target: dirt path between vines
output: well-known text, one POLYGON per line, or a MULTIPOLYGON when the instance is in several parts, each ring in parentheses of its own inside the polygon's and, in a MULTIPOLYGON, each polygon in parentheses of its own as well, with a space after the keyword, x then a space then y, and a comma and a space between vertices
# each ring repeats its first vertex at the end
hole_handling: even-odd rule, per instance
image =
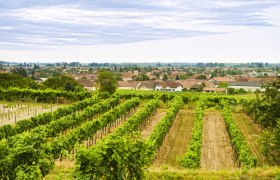
POLYGON ((160 109, 157 110, 157 111, 150 119, 146 124, 141 131, 141 137, 144 139, 148 138, 151 133, 156 125, 166 114, 165 109, 164 111, 160 109))
POLYGON ((166 136, 165 140, 159 150, 156 158, 153 165, 155 167, 159 167, 163 165, 166 165, 176 167, 180 167, 177 161, 177 157, 183 156, 185 152, 186 152, 190 138, 191 138, 192 130, 194 122, 194 116, 195 110, 193 109, 181 109, 178 113, 170 130, 166 136))
POLYGON ((234 152, 229 139, 228 134, 226 130, 225 123, 220 112, 215 110, 206 110, 204 118, 203 133, 201 161, 201 165, 202 169, 213 170, 228 169, 232 169, 236 167, 236 165, 234 159, 234 152))

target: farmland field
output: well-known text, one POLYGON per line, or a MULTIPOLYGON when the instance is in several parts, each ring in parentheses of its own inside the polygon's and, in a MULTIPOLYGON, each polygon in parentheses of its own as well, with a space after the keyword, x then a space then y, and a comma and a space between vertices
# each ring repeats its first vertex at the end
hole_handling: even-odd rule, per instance
MULTIPOLYGON (((2 151, 0 163, 0 179, 24 178, 33 176, 39 179, 69 179, 90 177, 89 179, 113 179, 118 176, 122 179, 129 179, 128 175, 133 173, 133 177, 151 179, 180 177, 185 180, 194 177, 201 179, 206 179, 236 178, 240 177, 249 178, 255 177, 259 171, 265 171, 259 176, 270 179, 277 176, 280 171, 278 167, 263 166, 265 162, 260 150, 258 141, 261 130, 248 116, 241 111, 231 111, 230 105, 221 101, 233 100, 235 96, 212 95, 185 93, 140 92, 120 91, 108 97, 104 97, 99 94, 95 94, 90 98, 65 106, 58 106, 51 111, 35 115, 30 119, 24 118, 19 124, 5 123, 0 128, 0 147, 2 151), (241 151, 248 154, 249 160, 240 158, 238 146, 234 143, 234 136, 232 128, 238 128, 244 140, 243 148, 248 146, 249 151, 241 151), (223 109, 212 107, 214 103, 216 107, 223 106, 223 109)), ((10 113, 20 111, 28 105, 10 105, 10 113)), ((44 109, 49 109, 49 105, 45 105, 44 109)), ((1 103, 6 107, 6 102, 1 103)), ((43 108, 42 104, 37 107, 43 108)))

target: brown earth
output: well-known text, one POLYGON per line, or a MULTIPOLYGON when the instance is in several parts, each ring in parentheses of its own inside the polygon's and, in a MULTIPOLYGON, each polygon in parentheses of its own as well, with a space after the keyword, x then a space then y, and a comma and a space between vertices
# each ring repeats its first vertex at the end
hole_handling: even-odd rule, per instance
POLYGON ((225 123, 220 112, 215 110, 206 110, 204 118, 203 133, 202 137, 203 136, 201 160, 201 167, 202 169, 213 170, 228 169, 232 169, 236 167, 234 157, 234 152, 229 139, 228 134, 225 127, 225 123))
POLYGON ((157 110, 157 112, 152 116, 151 117, 147 123, 145 125, 141 131, 141 137, 144 139, 148 138, 152 131, 156 125, 166 114, 167 113, 161 110, 157 110))

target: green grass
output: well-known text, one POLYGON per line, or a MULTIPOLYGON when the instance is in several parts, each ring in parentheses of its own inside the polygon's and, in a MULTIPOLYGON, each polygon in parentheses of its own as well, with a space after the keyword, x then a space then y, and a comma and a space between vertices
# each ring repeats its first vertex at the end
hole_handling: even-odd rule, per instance
POLYGON ((280 178, 280 168, 278 167, 272 167, 266 166, 268 167, 260 167, 252 169, 246 170, 239 170, 241 169, 233 170, 209 171, 203 170, 191 170, 187 169, 185 170, 169 169, 165 170, 159 169, 150 169, 150 171, 146 173, 145 179, 150 180, 155 180, 159 179, 164 180, 174 180, 179 179, 177 180, 192 179, 202 180, 207 179, 207 180, 226 179, 262 179, 260 180, 267 179, 273 179, 280 178))
MULTIPOLYGON (((145 180, 159 180, 157 179, 165 180, 193 180, 191 179, 200 180, 213 180, 228 179, 232 180, 237 179, 245 179, 243 180, 252 179, 262 180, 271 179, 280 179, 280 168, 271 166, 259 167, 253 169, 245 170, 238 169, 236 170, 228 170, 212 171, 202 170, 180 169, 174 169, 166 165, 164 168, 157 168, 159 169, 152 168, 148 170, 145 174, 145 180)), ((73 176, 74 167, 71 165, 67 165, 66 166, 64 162, 63 165, 57 165, 56 168, 51 171, 47 176, 42 179, 46 180, 69 180, 74 179, 73 176)))

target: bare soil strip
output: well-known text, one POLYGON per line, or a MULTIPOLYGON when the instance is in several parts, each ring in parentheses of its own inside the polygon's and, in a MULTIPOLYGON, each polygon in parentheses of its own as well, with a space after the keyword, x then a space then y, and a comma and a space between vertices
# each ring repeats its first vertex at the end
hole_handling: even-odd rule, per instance
POLYGON ((152 131, 156 125, 166 114, 165 110, 158 109, 152 117, 151 115, 151 117, 148 121, 144 126, 142 130, 141 131, 141 137, 144 139, 148 138, 152 131))
POLYGON ((225 123, 220 112, 215 110, 209 110, 205 112, 203 130, 202 154, 201 155, 201 165, 202 169, 213 170, 228 169, 232 169, 236 167, 233 148, 232 148, 227 131, 226 130, 225 123))
POLYGON ((256 124, 253 121, 250 117, 243 113, 233 113, 233 116, 234 120, 237 124, 245 138, 248 144, 250 149, 252 152, 256 157, 259 164, 257 165, 264 165, 265 161, 265 159, 261 152, 259 141, 261 132, 261 128, 256 124))
POLYGON ((157 156, 153 165, 155 167, 159 167, 163 165, 166 165, 176 167, 180 167, 176 159, 181 156, 186 152, 187 148, 187 146, 191 137, 193 125, 194 123, 194 116, 195 110, 193 109, 181 109, 174 120, 174 122, 168 134, 166 135, 165 140, 163 144, 160 148, 157 154, 157 156))

